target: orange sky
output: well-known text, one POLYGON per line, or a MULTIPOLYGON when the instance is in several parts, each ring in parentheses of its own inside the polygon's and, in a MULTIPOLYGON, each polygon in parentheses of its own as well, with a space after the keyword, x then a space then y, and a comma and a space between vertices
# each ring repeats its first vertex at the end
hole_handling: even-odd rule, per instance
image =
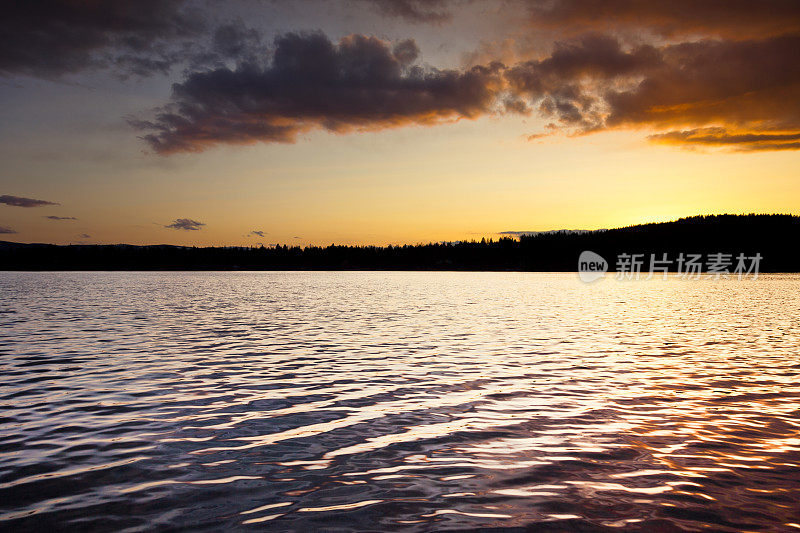
MULTIPOLYGON (((797 143, 800 121, 797 100, 800 76, 774 58, 762 61, 758 55, 789 49, 800 35, 800 17, 790 8, 775 20, 747 13, 729 13, 712 23, 663 34, 673 14, 656 7, 631 17, 609 18, 603 38, 585 37, 589 18, 571 2, 560 0, 563 12, 544 13, 517 3, 462 3, 463 9, 448 12, 448 1, 439 5, 446 18, 407 17, 346 2, 324 4, 318 11, 235 3, 217 19, 245 20, 264 45, 246 44, 266 57, 262 66, 247 71, 240 58, 225 57, 200 66, 193 57, 162 72, 127 74, 96 65, 100 53, 123 54, 119 48, 93 50, 94 63, 81 67, 73 49, 63 72, 57 63, 24 56, 0 59, 0 95, 6 103, 0 127, 0 195, 46 200, 60 205, 25 207, 0 202, 0 239, 24 242, 225 245, 275 244, 379 244, 478 239, 507 231, 605 228, 710 213, 774 212, 800 214, 797 143), (334 80, 309 78, 309 97, 295 74, 283 81, 274 50, 312 46, 310 33, 282 43, 275 36, 318 29, 317 42, 330 47, 330 61, 342 61, 353 77, 334 80), (689 64, 682 54, 691 47, 699 62, 709 61, 707 80, 675 79, 689 64), (146 137, 204 151, 159 154, 146 137), (159 110, 170 109, 190 125, 179 130, 158 116, 159 110), (224 75, 247 93, 248 105, 215 80, 224 75), (168 228, 177 218, 202 222, 196 231, 168 228), (289 126, 291 137, 279 139, 264 127, 289 126), (356 83, 357 100, 336 92, 345 83, 356 83), (748 34, 734 35, 748 15, 757 23, 748 34), (487 65, 502 60, 504 66, 469 74, 470 65, 487 65), (386 61, 396 72, 364 67, 386 61), (425 72, 425 81, 415 81, 413 67, 425 72), (232 138, 248 128, 246 144, 232 138), (374 85, 383 92, 373 96, 366 92, 374 85), (408 53, 397 46, 412 39, 408 53), (511 97, 518 107, 503 109, 511 97), (639 33, 632 20, 643 20, 639 33)), ((169 43, 167 32, 154 21, 153 38, 169 43)), ((49 23, 35 18, 15 22, 21 27, 49 23)), ((209 33, 191 36, 199 43, 215 42, 209 33)), ((315 49, 308 65, 326 65, 315 49)), ((109 28, 86 28, 109 38, 109 28)), ((676 2, 676 9, 693 10, 690 3, 676 2)))

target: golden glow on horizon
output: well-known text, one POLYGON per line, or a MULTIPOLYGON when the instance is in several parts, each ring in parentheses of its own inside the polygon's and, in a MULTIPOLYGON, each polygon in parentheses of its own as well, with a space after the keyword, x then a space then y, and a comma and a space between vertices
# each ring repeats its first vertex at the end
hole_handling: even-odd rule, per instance
POLYGON ((75 242, 204 245, 306 244, 395 244, 476 239, 498 236, 498 232, 609 228, 702 214, 772 212, 799 214, 800 186, 796 179, 797 154, 789 152, 732 153, 696 152, 650 144, 641 131, 615 132, 573 138, 556 137, 527 141, 525 136, 541 127, 523 119, 485 119, 431 128, 420 127, 360 135, 313 134, 299 144, 217 149, 211 152, 162 158, 140 154, 140 163, 125 171, 125 179, 82 178, 87 188, 78 191, 68 180, 24 192, 60 202, 59 207, 26 209, 2 206, 2 225, 25 229, 4 238, 24 242, 75 242), (207 224, 199 231, 179 231, 162 227, 177 218, 190 218, 207 224), (51 221, 43 215, 76 216, 78 221, 51 221), (265 232, 264 237, 247 236, 253 229, 265 232), (82 232, 92 236, 88 239, 77 239, 82 232))

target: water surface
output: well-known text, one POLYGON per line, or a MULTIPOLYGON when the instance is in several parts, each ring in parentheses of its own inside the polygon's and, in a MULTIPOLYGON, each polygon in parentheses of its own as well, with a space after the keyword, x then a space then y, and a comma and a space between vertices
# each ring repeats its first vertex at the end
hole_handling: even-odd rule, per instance
POLYGON ((383 530, 396 531, 533 529, 543 531, 800 531, 800 276, 764 275, 757 280, 686 280, 580 283, 574 274, 337 272, 333 273, 4 273, 0 273, 0 529, 13 530, 269 529, 303 531, 383 530))

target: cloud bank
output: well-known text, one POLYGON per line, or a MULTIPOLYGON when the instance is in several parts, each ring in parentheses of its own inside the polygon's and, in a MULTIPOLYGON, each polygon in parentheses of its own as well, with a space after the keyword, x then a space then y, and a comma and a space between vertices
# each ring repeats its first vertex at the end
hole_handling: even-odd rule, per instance
POLYGON ((617 38, 603 35, 592 35, 556 45, 551 56, 513 66, 506 74, 516 97, 554 121, 553 126, 577 134, 611 129, 632 128, 669 129, 649 138, 657 142, 684 145, 725 146, 748 150, 796 149, 800 126, 800 71, 795 56, 800 47, 800 33, 756 40, 705 40, 660 46, 642 45, 626 49, 617 38))
POLYGON ((51 77, 92 68, 116 67, 127 72, 146 75, 155 72, 166 72, 171 64, 180 59, 182 49, 173 45, 178 40, 196 36, 203 27, 203 20, 197 12, 187 8, 185 0, 139 0, 135 2, 118 2, 63 0, 41 0, 34 2, 8 2, 3 6, 0 21, 0 73, 24 74, 46 77, 51 77))
POLYGON ((446 0, 368 0, 384 14, 390 16, 398 17, 409 22, 420 23, 428 23, 439 24, 449 20, 452 16, 450 3, 446 0))
POLYGON ((218 144, 251 144, 257 142, 294 143, 300 134, 319 129, 335 132, 370 131, 409 125, 432 125, 464 118, 474 118, 489 112, 502 85, 501 65, 479 66, 464 71, 425 69, 413 64, 419 53, 415 42, 408 40, 393 45, 374 37, 352 35, 335 44, 322 33, 299 34, 291 32, 276 39, 272 61, 266 66, 244 64, 234 69, 226 67, 191 74, 181 83, 173 85, 173 102, 152 120, 131 120, 133 126, 147 133, 142 137, 157 153, 199 152, 218 144))
POLYGON ((30 208, 48 206, 55 206, 60 205, 57 203, 43 200, 7 195, 2 195, 0 198, 0 203, 12 206, 30 208))
POLYGON ((800 133, 800 71, 795 56, 800 47, 800 34, 745 40, 708 39, 655 46, 651 44, 628 45, 615 36, 595 33, 556 43, 548 56, 507 66, 497 62, 464 70, 424 69, 414 64, 419 52, 415 43, 409 40, 393 46, 373 37, 352 35, 335 44, 322 34, 286 34, 276 41, 273 61, 264 68, 249 64, 194 73, 173 87, 173 101, 152 119, 130 121, 133 126, 144 132, 143 138, 156 153, 200 152, 219 144, 295 143, 300 135, 315 130, 344 133, 419 125, 427 126, 505 112, 534 113, 550 120, 549 130, 575 135, 615 129, 651 129, 651 141, 686 146, 718 147, 752 151, 797 149, 792 137, 800 133), (715 128, 713 136, 696 134, 708 128, 715 128))
POLYGON ((530 25, 540 28, 554 28, 562 32, 642 32, 669 37, 701 36, 746 39, 778 35, 800 31, 800 6, 796 0, 764 0, 757 2, 749 0, 522 0, 529 10, 530 25))
MULTIPOLYGON (((101 68, 128 74, 166 73, 177 64, 186 68, 182 80, 173 85, 171 98, 150 116, 129 121, 155 153, 201 152, 215 146, 296 142, 302 135, 320 130, 336 133, 366 132, 408 126, 429 126, 502 113, 534 114, 550 121, 547 132, 562 131, 572 136, 617 129, 642 129, 651 142, 678 146, 746 151, 795 150, 800 132, 800 70, 796 56, 800 46, 800 1, 790 0, 506 0, 501 4, 514 22, 507 38, 529 47, 523 58, 503 62, 488 49, 477 67, 443 69, 419 65, 419 48, 414 40, 391 43, 369 35, 351 35, 335 42, 322 33, 284 33, 272 41, 234 17, 231 5, 175 0, 144 0, 135 3, 44 0, 37 2, 11 2, 0 11, 0 74, 53 77, 101 68)), ((341 0, 405 22, 446 25, 455 20, 454 13, 472 0, 341 0)), ((268 14, 280 15, 281 0, 257 4, 268 14)))

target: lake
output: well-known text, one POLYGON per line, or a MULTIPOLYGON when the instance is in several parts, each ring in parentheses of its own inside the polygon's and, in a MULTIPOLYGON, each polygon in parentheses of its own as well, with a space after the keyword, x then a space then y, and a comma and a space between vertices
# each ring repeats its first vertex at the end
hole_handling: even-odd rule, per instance
POLYGON ((800 531, 800 275, 762 275, 755 279, 617 281, 610 276, 593 284, 580 283, 576 274, 432 272, 0 272, 0 529, 110 531, 270 529, 281 531, 397 531, 534 529, 538 531, 800 531))

